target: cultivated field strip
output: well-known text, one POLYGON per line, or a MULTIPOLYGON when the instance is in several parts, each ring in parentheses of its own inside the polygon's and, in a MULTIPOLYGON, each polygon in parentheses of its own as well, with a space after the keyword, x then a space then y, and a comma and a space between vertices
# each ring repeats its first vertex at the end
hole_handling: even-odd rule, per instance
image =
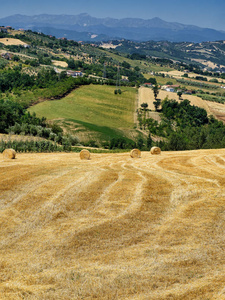
POLYGON ((225 149, 175 152, 164 152, 160 155, 152 155, 148 152, 143 152, 141 158, 132 159, 128 153, 116 154, 92 154, 90 161, 80 160, 79 154, 68 153, 40 154, 18 154, 16 160, 5 160, 0 156, 0 294, 0 299, 225 299, 225 149))
MULTIPOLYGON (((139 108, 142 103, 146 103, 148 104, 148 108, 152 110, 152 111, 156 111, 153 103, 154 101, 154 96, 152 88, 144 87, 143 86, 139 88, 138 106, 139 108)), ((212 106, 211 102, 203 100, 200 98, 196 96, 192 95, 183 95, 183 98, 189 100, 191 104, 202 108, 206 110, 209 115, 214 115, 214 111, 217 107, 218 106, 214 103, 212 106)), ((159 90, 159 94, 158 97, 162 100, 163 100, 167 97, 169 99, 175 100, 179 102, 181 101, 178 96, 177 93, 173 92, 168 92, 164 90, 159 90)), ((223 116, 223 109, 221 109, 221 113, 223 116)))

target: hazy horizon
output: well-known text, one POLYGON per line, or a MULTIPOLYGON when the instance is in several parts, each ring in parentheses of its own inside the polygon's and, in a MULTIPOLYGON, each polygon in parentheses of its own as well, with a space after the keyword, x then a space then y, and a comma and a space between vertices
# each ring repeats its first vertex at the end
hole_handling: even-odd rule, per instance
POLYGON ((225 0, 210 0, 206 1, 200 0, 191 0, 187 1, 177 0, 169 0, 171 1, 161 0, 156 1, 148 0, 142 0, 138 1, 130 0, 114 0, 113 2, 105 0, 85 0, 81 1, 73 0, 64 0, 63 2, 59 0, 40 0, 37 2, 32 2, 29 0, 12 0, 9 2, 4 1, 1 5, 0 18, 2 18, 17 14, 31 16, 43 14, 62 15, 77 15, 83 13, 87 13, 93 17, 102 18, 107 18, 107 17, 119 19, 126 18, 132 18, 151 19, 157 17, 165 21, 185 24, 225 31, 225 20, 223 16, 225 8, 225 0))

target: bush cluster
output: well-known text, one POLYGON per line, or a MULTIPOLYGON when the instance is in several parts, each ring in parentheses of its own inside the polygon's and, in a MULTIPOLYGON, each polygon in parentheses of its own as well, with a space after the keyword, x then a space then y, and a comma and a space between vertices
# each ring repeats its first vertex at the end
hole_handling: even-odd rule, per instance
POLYGON ((124 138, 112 138, 109 143, 108 147, 110 148, 108 149, 131 149, 136 147, 136 143, 131 140, 124 138))
POLYGON ((2 152, 6 149, 8 148, 12 148, 17 152, 46 152, 65 151, 71 151, 71 147, 64 146, 60 146, 55 143, 48 141, 26 141, 22 140, 18 141, 17 140, 11 141, 5 141, 1 140, 0 143, 0 152, 2 152))
POLYGON ((204 88, 214 89, 218 89, 219 87, 219 85, 215 85, 207 83, 204 82, 204 84, 202 81, 200 82, 189 80, 180 79, 176 79, 177 81, 178 82, 184 85, 188 85, 204 88))
POLYGON ((36 136, 44 138, 55 142, 63 146, 67 150, 71 148, 71 146, 78 145, 79 141, 77 137, 69 135, 64 135, 61 127, 54 123, 52 124, 47 124, 45 118, 40 119, 36 117, 35 113, 31 115, 30 113, 25 110, 22 106, 17 103, 7 100, 8 101, 0 100, 0 133, 8 133, 20 135, 25 135, 36 136))
POLYGON ((165 99, 162 103, 162 120, 160 123, 150 118, 146 118, 146 124, 150 135, 154 135, 162 137, 160 141, 156 142, 155 144, 165 151, 187 150, 200 149, 208 149, 225 148, 225 126, 222 122, 217 120, 213 116, 208 117, 207 113, 204 109, 191 105, 189 100, 185 100, 180 103, 174 100, 169 100, 165 99))
POLYGON ((196 95, 204 100, 214 102, 220 103, 224 104, 225 102, 225 97, 223 96, 216 96, 204 94, 198 94, 196 95))

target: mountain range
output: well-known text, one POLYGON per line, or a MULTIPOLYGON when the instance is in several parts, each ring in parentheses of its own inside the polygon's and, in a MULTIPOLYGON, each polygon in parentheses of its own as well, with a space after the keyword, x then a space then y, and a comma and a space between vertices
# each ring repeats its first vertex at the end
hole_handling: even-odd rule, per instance
POLYGON ((84 13, 85 14, 73 15, 53 15, 45 14, 30 16, 22 15, 18 14, 0 19, 0 24, 6 26, 11 26, 17 29, 22 28, 45 33, 57 37, 66 37, 67 39, 80 40, 89 42, 92 41, 98 41, 118 39, 126 39, 136 41, 147 41, 151 40, 156 41, 185 42, 195 42, 197 43, 207 41, 225 40, 225 31, 220 31, 208 28, 203 28, 191 25, 186 25, 174 22, 167 22, 159 18, 155 18, 146 20, 138 18, 126 18, 122 19, 106 18, 96 18, 84 13))

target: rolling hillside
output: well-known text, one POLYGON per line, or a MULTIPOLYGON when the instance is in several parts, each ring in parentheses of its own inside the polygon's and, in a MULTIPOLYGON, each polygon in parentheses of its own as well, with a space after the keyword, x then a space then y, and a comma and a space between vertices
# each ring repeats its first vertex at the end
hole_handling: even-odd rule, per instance
MULTIPOLYGON (((225 299, 225 267, 224 248, 225 204, 225 149, 164 152, 154 156, 144 151, 140 159, 132 159, 128 153, 117 153, 91 154, 91 161, 80 160, 79 153, 18 153, 15 160, 5 160, 0 152, 0 300, 79 299, 162 300, 175 299, 220 300, 225 299)), ((118 62, 125 63, 122 72, 146 73, 146 78, 156 76, 152 72, 173 70, 176 64, 165 61, 131 59, 129 55, 88 45, 79 45, 71 41, 59 40, 25 31, 20 40, 30 42, 31 48, 1 44, 2 50, 15 54, 14 60, 0 59, 2 78, 6 78, 5 83, 11 82, 12 86, 2 92, 3 99, 9 98, 20 103, 25 98, 27 106, 39 102, 27 110, 63 126, 64 131, 78 137, 81 142, 104 142, 114 138, 138 141, 143 131, 135 129, 136 108, 145 101, 154 110, 152 89, 140 87, 137 103, 137 89, 133 87, 121 87, 122 94, 114 94, 115 86, 91 84, 78 86, 73 78, 60 79, 59 73, 47 72, 53 69, 52 63, 60 64, 62 70, 67 71, 73 57, 74 62, 86 60, 80 68, 99 80, 103 73, 103 64, 107 61, 107 74, 114 68, 112 76, 116 75, 118 62), (15 82, 23 72, 26 79, 30 71, 37 75, 29 85, 14 88, 15 82), (70 79, 75 82, 63 93, 53 89, 64 87, 70 79)), ((209 135, 205 123, 201 128, 202 145, 207 145, 208 138, 212 143, 209 147, 225 148, 223 125, 214 121, 209 135)), ((211 102, 184 93, 183 98, 189 98, 192 104, 202 107, 221 120, 225 121, 224 104, 211 102)), ((223 99, 223 90, 218 82, 215 89, 203 86, 204 82, 198 82, 205 96, 223 99)), ((177 78, 158 75, 156 80, 161 85, 171 81, 175 85, 177 78)), ((168 95, 175 100, 178 94, 160 91, 159 96, 162 100, 168 95)), ((186 123, 190 133, 194 133, 196 145, 200 134, 191 129, 190 123, 186 123)), ((21 122, 30 118, 21 110, 21 122)), ((149 112, 160 120, 160 112, 149 112)), ((6 113, 13 111, 6 106, 6 113)), ((146 142, 148 131, 143 134, 146 142)), ((178 142, 184 136, 178 135, 178 142)), ((183 107, 182 118, 186 112, 183 107)), ((17 116, 15 112, 12 122, 17 116)))
POLYGON ((116 51, 124 53, 131 53, 129 54, 137 53, 151 57, 156 57, 166 59, 174 60, 191 64, 200 64, 203 68, 205 67, 211 70, 219 70, 224 72, 225 68, 225 47, 224 38, 219 40, 211 41, 207 41, 199 43, 182 42, 158 41, 154 41, 138 42, 125 40, 115 41, 111 43, 112 47, 116 46, 116 51))
MULTIPOLYGON (((189 65, 175 61, 176 55, 181 46, 186 47, 186 43, 175 44, 158 42, 135 43, 130 41, 124 41, 114 49, 104 49, 95 45, 85 45, 65 39, 59 39, 36 32, 11 30, 8 34, 2 33, 2 41, 13 41, 13 45, 0 44, 2 57, 0 61, 1 67, 1 78, 0 82, 1 96, 3 100, 9 99, 20 104, 31 112, 36 112, 39 117, 45 117, 50 121, 56 122, 64 128, 64 133, 74 135, 74 140, 86 146, 97 146, 105 148, 114 148, 119 147, 128 149, 138 146, 139 148, 146 147, 151 138, 149 134, 154 135, 155 129, 149 129, 144 119, 144 132, 136 110, 143 102, 147 102, 150 109, 154 110, 152 89, 143 97, 139 97, 139 106, 137 102, 136 87, 148 82, 157 82, 160 86, 175 84, 183 94, 183 99, 191 99, 192 104, 205 108, 209 114, 223 121, 225 120, 224 105, 225 101, 224 90, 223 73, 205 71, 199 66, 189 65), (161 52, 161 54, 170 53, 173 59, 150 57, 147 52, 154 49, 154 54, 161 52), (119 77, 122 88, 122 94, 113 94, 118 77, 119 77), (82 72, 83 77, 75 78, 70 77, 72 70, 78 70, 82 72), (18 46, 20 42, 27 43, 28 47, 18 46), (143 48, 147 51, 142 54, 143 48), (109 85, 100 85, 104 82, 109 85)), ((219 41, 217 46, 210 44, 212 48, 210 53, 215 56, 220 49, 223 56, 224 43, 219 41)), ((168 95, 170 99, 177 99, 177 94, 160 92, 159 96, 162 101, 168 95)), ((189 45, 187 52, 191 59, 193 52, 201 44, 189 45)), ((206 59, 206 53, 207 43, 202 43, 198 50, 206 59)), ((168 128, 162 132, 157 132, 167 138, 170 133, 168 128)), ((152 112, 151 116, 160 121, 159 113, 152 112)), ((14 127, 11 132, 16 129, 18 133, 28 132, 24 130, 19 131, 14 127)), ((155 143, 158 138, 157 133, 153 140, 155 143)), ((222 141, 222 135, 216 139, 222 141)), ((115 44, 119 41, 115 41, 110 44, 115 44)), ((223 69, 221 65, 216 68, 223 69)), ((225 147, 217 144, 217 147, 225 147)))
POLYGON ((136 88, 121 87, 122 94, 115 95, 114 93, 115 87, 103 85, 91 85, 89 86, 84 86, 76 90, 61 100, 49 101, 43 102, 28 109, 31 113, 35 112, 40 117, 44 116, 49 120, 55 120, 69 131, 73 132, 76 135, 82 140, 91 139, 97 139, 108 140, 114 137, 126 135, 125 131, 134 129, 134 116, 136 101, 136 88))
POLYGON ((131 159, 129 153, 119 154, 92 154, 90 161, 81 161, 78 154, 19 154, 15 160, 4 160, 0 153, 0 217, 1 221, 0 256, 0 294, 2 300, 15 299, 150 299, 209 299, 222 300, 225 296, 224 228, 225 224, 224 202, 225 196, 225 149, 176 152, 163 152, 158 156, 153 156, 148 152, 143 152, 141 159, 131 159))

